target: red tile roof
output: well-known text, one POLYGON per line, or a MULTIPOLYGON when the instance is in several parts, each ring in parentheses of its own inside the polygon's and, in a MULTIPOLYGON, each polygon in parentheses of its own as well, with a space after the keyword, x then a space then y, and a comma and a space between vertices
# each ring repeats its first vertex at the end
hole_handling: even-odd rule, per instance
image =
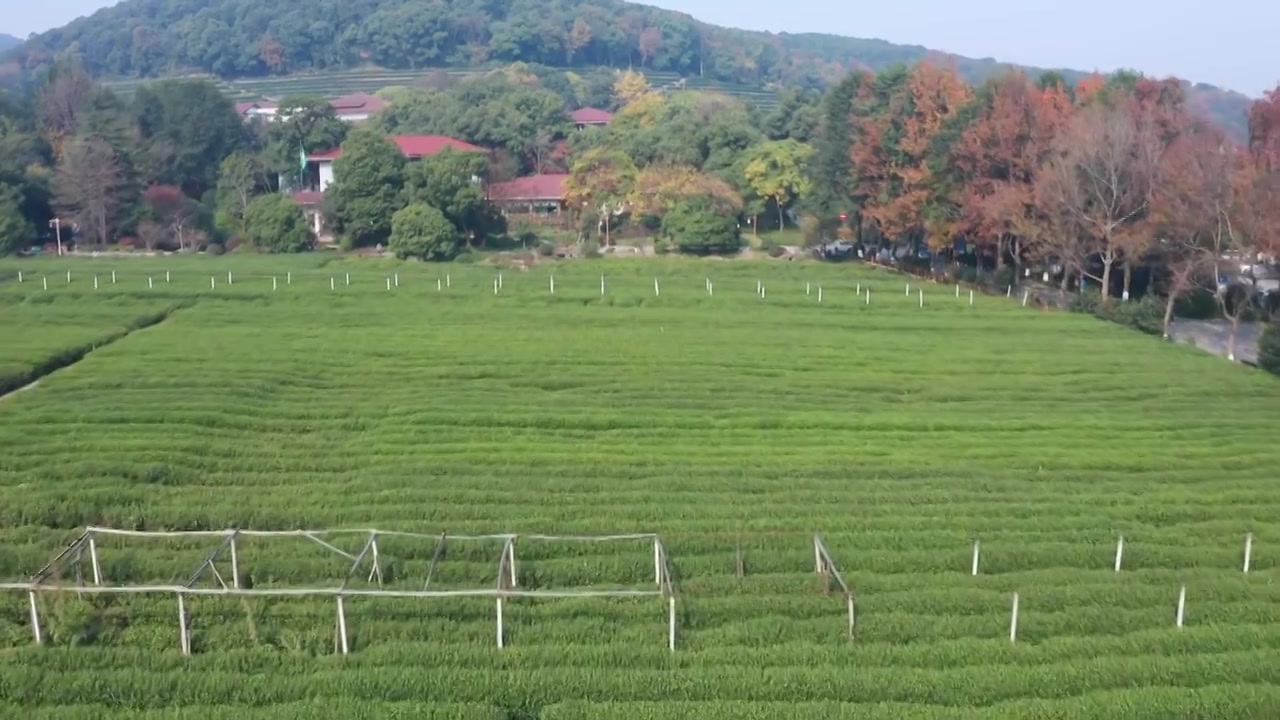
POLYGON ((330 100, 330 104, 337 114, 350 113, 366 113, 370 114, 383 111, 389 104, 380 98, 366 93, 359 92, 330 100))
POLYGON ((608 124, 613 118, 613 114, 605 111, 593 108, 581 108, 571 112, 571 117, 574 123, 581 124, 608 124))
MULTIPOLYGON (((404 156, 411 159, 418 159, 435 155, 447 149, 468 152, 486 152, 483 148, 447 136, 433 135, 398 135, 390 138, 400 149, 404 156)), ((307 156, 308 161, 315 162, 330 162, 341 156, 341 148, 311 152, 307 156)))
POLYGON ((488 193, 491 200, 502 201, 564 200, 565 195, 565 185, 568 175, 564 174, 539 174, 490 185, 488 193))

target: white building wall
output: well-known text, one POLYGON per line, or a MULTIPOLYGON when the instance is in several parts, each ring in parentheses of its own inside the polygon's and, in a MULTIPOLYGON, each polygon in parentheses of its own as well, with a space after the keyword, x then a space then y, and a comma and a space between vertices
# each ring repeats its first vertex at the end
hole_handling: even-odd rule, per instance
POLYGON ((327 187, 332 184, 334 179, 333 168, 333 164, 331 161, 317 162, 318 167, 319 187, 318 189, 322 192, 326 191, 327 187))

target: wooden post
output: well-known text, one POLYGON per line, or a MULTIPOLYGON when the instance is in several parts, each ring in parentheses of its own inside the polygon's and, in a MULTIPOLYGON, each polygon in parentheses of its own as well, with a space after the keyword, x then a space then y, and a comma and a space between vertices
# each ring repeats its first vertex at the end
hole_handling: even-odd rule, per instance
POLYGON ((503 598, 499 596, 496 600, 496 609, 497 631, 496 636, 497 646, 500 650, 504 648, 503 606, 503 598))
POLYGON ((853 597, 851 593, 846 593, 846 597, 848 614, 848 640, 853 641, 855 634, 855 611, 853 597))
POLYGON ((1011 643, 1015 643, 1017 635, 1019 607, 1019 594, 1015 591, 1012 596, 1012 607, 1011 614, 1010 631, 1009 635, 1011 643))
POLYGON ((661 588, 662 582, 661 542, 659 538, 655 537, 654 540, 654 556, 655 584, 661 588))
POLYGON ((518 576, 514 551, 514 539, 510 539, 507 545, 507 556, 508 562, 507 564, 509 576, 509 583, 512 588, 517 587, 517 580, 518 576))
POLYGON ((670 652, 674 652, 676 648, 676 625, 675 598, 672 596, 668 598, 669 602, 669 624, 668 643, 670 652))
POLYGON ((344 656, 349 655, 349 646, 345 613, 344 600, 342 595, 337 595, 337 620, 340 652, 344 656))
POLYGON ((39 618, 36 596, 34 591, 28 591, 30 613, 30 617, 35 644, 42 644, 43 642, 39 618))
POLYGON ((101 571, 96 550, 96 545, 94 536, 90 534, 88 542, 94 585, 101 585, 101 571))
POLYGON ((1250 572, 1253 538, 1253 533, 1246 533, 1245 541, 1243 565, 1243 573, 1247 574, 1250 572))
POLYGON ((232 571, 233 588, 240 589, 240 580, 236 540, 236 533, 233 532, 229 541, 230 559, 232 571))
POLYGON ((1114 572, 1121 572, 1124 545, 1124 538, 1122 534, 1118 539, 1114 560, 1114 572))
POLYGON ((1178 601, 1176 616, 1176 627, 1181 628, 1184 626, 1186 595, 1186 587, 1185 584, 1181 586, 1178 601))
POLYGON ((190 639, 187 621, 187 616, 184 597, 180 592, 177 596, 178 606, 178 613, 180 629, 180 648, 183 655, 190 655, 190 639))
POLYGON ((979 571, 980 547, 980 540, 975 540, 973 545, 972 556, 972 566, 971 573, 973 576, 977 576, 979 571))

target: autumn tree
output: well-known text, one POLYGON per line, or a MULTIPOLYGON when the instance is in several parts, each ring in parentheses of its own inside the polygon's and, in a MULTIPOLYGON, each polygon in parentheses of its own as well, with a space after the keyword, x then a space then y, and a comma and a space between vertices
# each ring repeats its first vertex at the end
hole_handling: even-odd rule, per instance
POLYGON ((633 70, 619 72, 613 84, 613 97, 616 105, 620 107, 629 105, 640 99, 656 95, 645 76, 641 73, 633 70))
POLYGON ((53 148, 56 160, 62 158, 65 146, 80 130, 82 115, 95 92, 93 83, 77 61, 67 60, 52 66, 36 94, 37 119, 42 134, 53 148))
POLYGON ((637 43, 637 49, 640 55, 641 61, 641 67, 646 66, 651 59, 658 53, 662 46, 663 35, 660 29, 655 27, 650 26, 645 28, 640 34, 637 43))
POLYGON ((128 203, 123 166, 114 149, 102 139, 90 138, 73 141, 67 146, 64 155, 55 172, 55 206, 63 218, 79 227, 80 237, 92 245, 105 246, 113 238, 123 211, 128 203))
POLYGON ((165 230, 169 237, 176 241, 180 250, 198 249, 198 241, 192 227, 199 214, 199 206, 184 194, 180 187, 164 185, 153 185, 144 190, 142 196, 143 201, 161 227, 165 230))
POLYGON ((572 64, 574 56, 590 45, 593 37, 592 29, 590 23, 581 17, 575 18, 568 37, 567 47, 569 64, 572 64))
POLYGON ((780 229, 785 229, 785 209, 807 192, 809 187, 809 179, 805 171, 813 152, 810 147, 792 139, 765 142, 749 150, 743 170, 744 179, 757 197, 773 201, 777 211, 780 229))
POLYGON ((738 193, 725 181, 687 166, 655 165, 640 170, 636 175, 628 197, 628 207, 633 214, 660 218, 677 206, 696 199, 699 205, 719 214, 735 218, 742 207, 742 200, 738 193))
POLYGON ((1248 117, 1249 150, 1252 157, 1262 172, 1269 173, 1280 172, 1280 85, 1252 104, 1248 117))
POLYGON ((1103 267, 1101 276, 1089 275, 1100 282, 1104 301, 1110 297, 1113 270, 1117 261, 1126 255, 1139 255, 1150 237, 1137 230, 1149 211, 1153 182, 1157 171, 1160 149, 1153 125, 1137 118, 1124 107, 1096 105, 1084 109, 1067 123, 1057 138, 1052 156, 1041 169, 1036 188, 1037 203, 1047 212, 1059 214, 1089 242, 1083 247, 1087 256, 1096 255, 1103 267))
POLYGON ((629 157, 615 150, 601 147, 590 150, 575 159, 565 183, 565 201, 571 212, 598 216, 600 226, 604 229, 606 246, 610 243, 610 219, 621 215, 626 211, 626 201, 632 190, 636 179, 637 169, 629 157))

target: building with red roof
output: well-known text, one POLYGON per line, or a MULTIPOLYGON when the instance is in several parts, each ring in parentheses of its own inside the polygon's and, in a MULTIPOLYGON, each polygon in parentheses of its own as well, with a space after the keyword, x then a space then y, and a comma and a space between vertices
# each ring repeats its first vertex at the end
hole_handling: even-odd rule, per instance
MULTIPOLYGON (((377 113, 383 111, 389 106, 388 102, 374 95, 360 92, 331 99, 329 103, 337 118, 352 123, 365 121, 377 113)), ((247 121, 256 118, 272 121, 279 119, 279 104, 273 101, 262 100, 237 103, 235 107, 237 114, 247 121)))
POLYGON ((590 126, 601 127, 607 126, 613 119, 613 114, 606 111, 594 108, 581 108, 574 111, 570 114, 571 118, 577 129, 580 130, 590 126))
POLYGON ((510 181, 495 183, 489 186, 487 194, 488 200, 505 215, 525 214, 532 215, 560 215, 565 208, 567 174, 538 174, 536 175, 516 178, 510 181))

